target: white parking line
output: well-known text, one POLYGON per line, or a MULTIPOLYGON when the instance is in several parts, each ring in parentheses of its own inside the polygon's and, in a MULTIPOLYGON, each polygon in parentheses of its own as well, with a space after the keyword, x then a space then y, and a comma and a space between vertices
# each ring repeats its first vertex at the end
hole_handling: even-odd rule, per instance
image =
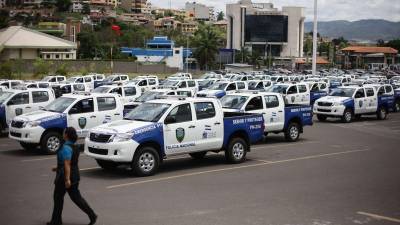
POLYGON ((311 144, 320 143, 317 141, 302 141, 304 142, 299 142, 288 144, 274 144, 268 145, 270 144, 256 145, 257 146, 250 148, 253 150, 261 149, 272 148, 287 147, 306 144, 311 144))
MULTIPOLYGON (((152 179, 140 181, 121 184, 108 186, 107 185, 106 189, 112 189, 124 187, 141 184, 170 180, 186 177, 194 176, 218 172, 235 170, 239 169, 255 167, 263 166, 267 165, 278 164, 295 161, 305 160, 326 157, 347 154, 361 152, 370 151, 370 149, 362 149, 360 150, 356 150, 339 152, 326 154, 321 154, 308 156, 284 160, 274 161, 266 161, 262 163, 255 164, 249 165, 238 166, 226 168, 210 170, 190 173, 166 177, 152 179)), ((259 161, 261 160, 256 160, 259 161)))
MULTIPOLYGON (((32 162, 41 161, 48 160, 52 160, 56 159, 56 156, 51 156, 53 157, 49 157, 37 158, 33 159, 21 160, 21 162, 32 162)), ((80 157, 86 157, 86 155, 82 154, 81 153, 80 157)))
POLYGON ((357 212, 357 214, 358 214, 370 217, 374 219, 381 220, 392 221, 390 222, 400 223, 400 219, 388 217, 375 214, 364 212, 357 212))
POLYGON ((83 168, 79 170, 81 171, 85 171, 99 169, 102 167, 90 167, 88 168, 83 168))

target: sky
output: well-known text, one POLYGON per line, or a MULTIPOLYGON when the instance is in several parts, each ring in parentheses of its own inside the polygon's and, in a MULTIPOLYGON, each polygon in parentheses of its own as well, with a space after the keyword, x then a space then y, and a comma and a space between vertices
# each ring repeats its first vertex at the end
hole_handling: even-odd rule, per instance
MULTIPOLYGON (((364 19, 383 19, 397 22, 400 21, 400 0, 318 0, 318 16, 320 21, 345 20, 354 21, 364 19)), ((302 6, 306 8, 306 20, 310 22, 313 18, 313 0, 253 0, 253 2, 270 2, 279 9, 283 6, 302 6)), ((171 1, 172 8, 184 8, 185 3, 190 0, 150 0, 154 6, 168 8, 171 1)), ((239 0, 197 0, 196 2, 215 7, 217 11, 225 11, 225 5, 228 3, 235 3, 239 0)), ((193 2, 194 0, 189 1, 193 2)))

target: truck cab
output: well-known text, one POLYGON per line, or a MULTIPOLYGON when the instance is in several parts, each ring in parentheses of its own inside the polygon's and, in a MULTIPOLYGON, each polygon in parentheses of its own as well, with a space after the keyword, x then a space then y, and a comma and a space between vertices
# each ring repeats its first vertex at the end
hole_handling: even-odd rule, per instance
POLYGON ((248 89, 251 90, 256 90, 263 91, 270 87, 271 85, 272 87, 272 82, 267 80, 252 80, 254 81, 249 81, 248 84, 248 89))
POLYGON ((190 79, 178 79, 176 80, 168 80, 162 84, 164 85, 160 86, 163 88, 186 88, 194 90, 196 93, 199 89, 198 83, 194 80, 190 79))
POLYGON ((332 91, 329 96, 323 97, 317 100, 314 105, 314 113, 320 121, 325 121, 329 117, 334 117, 341 118, 342 122, 349 123, 355 118, 359 118, 363 115, 376 115, 379 120, 386 119, 388 113, 394 102, 394 96, 378 96, 377 91, 372 87, 354 86, 338 87, 332 91))
POLYGON ((217 82, 207 89, 202 91, 197 92, 197 97, 218 98, 220 98, 226 95, 226 94, 233 93, 239 90, 248 90, 248 85, 246 82, 242 81, 219 81, 221 82, 217 82))
POLYGON ((63 130, 67 127, 74 127, 77 131, 79 137, 86 137, 88 130, 99 125, 113 121, 122 119, 123 115, 123 105, 119 97, 113 94, 107 94, 89 93, 85 94, 75 93, 73 94, 67 94, 55 100, 40 110, 21 115, 13 118, 10 128, 9 137, 19 142, 24 149, 35 149, 39 146, 42 151, 49 154, 53 154, 61 147, 63 130))
POLYGON ((66 81, 66 77, 65 76, 53 75, 48 75, 50 76, 45 76, 41 81, 46 82, 53 83, 51 84, 56 84, 66 81))
POLYGON ((224 151, 227 160, 232 163, 240 163, 244 161, 251 144, 263 139, 263 117, 259 115, 246 115, 226 117, 222 111, 221 106, 217 99, 186 98, 176 97, 149 101, 142 104, 130 112, 123 120, 100 126, 91 130, 85 141, 85 154, 95 159, 100 167, 107 169, 111 169, 123 164, 129 165, 137 176, 147 176, 155 174, 162 160, 172 156, 188 154, 194 158, 203 158, 208 151, 218 152, 224 151))
POLYGON ((129 85, 104 85, 96 88, 93 92, 94 93, 107 93, 116 94, 120 96, 123 103, 124 104, 126 104, 130 102, 134 102, 136 99, 142 95, 142 89, 135 85, 127 84, 129 85))
POLYGON ((94 88, 96 88, 103 85, 123 84, 129 82, 129 77, 128 75, 120 74, 114 74, 107 77, 103 80, 95 81, 94 84, 94 88))
POLYGON ((283 95, 287 104, 309 105, 310 105, 311 101, 311 95, 309 86, 305 83, 284 83, 280 84, 276 84, 266 89, 266 91, 271 92, 278 93, 283 95))
POLYGON ((159 81, 157 76, 152 76, 148 75, 150 76, 139 76, 131 80, 130 80, 128 84, 136 85, 136 86, 140 87, 142 92, 157 88, 159 84, 159 81))
POLYGON ((0 86, 2 86, 8 89, 12 89, 16 87, 24 84, 24 82, 20 80, 2 80, 4 81, 0 81, 0 86))
POLYGON ((53 89, 26 89, 24 90, 8 90, 0 93, 0 132, 5 131, 9 126, 13 118, 22 114, 27 113, 38 110, 42 107, 46 106, 55 99, 55 95, 53 89))
POLYGON ((264 118, 265 133, 279 133, 283 132, 287 141, 297 141, 300 135, 303 131, 304 126, 312 125, 312 111, 311 106, 286 105, 283 97, 280 93, 257 92, 238 92, 233 94, 229 94, 221 98, 222 107, 224 112, 236 112, 249 113, 262 114, 264 118))

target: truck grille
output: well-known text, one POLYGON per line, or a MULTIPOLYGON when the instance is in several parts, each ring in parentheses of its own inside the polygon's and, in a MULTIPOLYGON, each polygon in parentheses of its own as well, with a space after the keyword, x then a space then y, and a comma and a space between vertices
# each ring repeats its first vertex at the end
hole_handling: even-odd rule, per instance
POLYGON ((24 124, 24 122, 22 121, 14 121, 14 119, 11 123, 11 127, 18 128, 23 128, 24 124))
POLYGON ((90 133, 90 141, 102 143, 108 143, 111 137, 111 135, 103 134, 90 133))
POLYGON ((333 103, 327 102, 318 102, 318 106, 328 107, 333 105, 333 103))
POLYGON ((89 152, 94 154, 103 155, 108 155, 108 151, 107 149, 103 149, 88 147, 89 152))
POLYGON ((22 133, 10 132, 10 135, 14 137, 21 138, 22 135, 20 134, 22 133))
POLYGON ((320 112, 330 113, 331 111, 332 110, 324 109, 318 109, 319 113, 320 112))

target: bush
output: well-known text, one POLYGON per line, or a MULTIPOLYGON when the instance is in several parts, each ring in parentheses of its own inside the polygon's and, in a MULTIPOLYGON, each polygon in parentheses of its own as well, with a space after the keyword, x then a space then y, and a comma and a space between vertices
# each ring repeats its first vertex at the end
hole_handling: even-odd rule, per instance
POLYGON ((57 75, 61 75, 66 76, 68 73, 68 69, 67 64, 63 63, 60 65, 59 66, 55 72, 57 75))
POLYGON ((52 62, 46 61, 40 58, 39 58, 35 60, 33 64, 34 70, 34 77, 37 78, 41 76, 49 75, 51 67, 52 66, 52 62))
POLYGON ((13 65, 11 61, 7 61, 0 64, 0 78, 5 79, 12 79, 13 77, 13 65))

